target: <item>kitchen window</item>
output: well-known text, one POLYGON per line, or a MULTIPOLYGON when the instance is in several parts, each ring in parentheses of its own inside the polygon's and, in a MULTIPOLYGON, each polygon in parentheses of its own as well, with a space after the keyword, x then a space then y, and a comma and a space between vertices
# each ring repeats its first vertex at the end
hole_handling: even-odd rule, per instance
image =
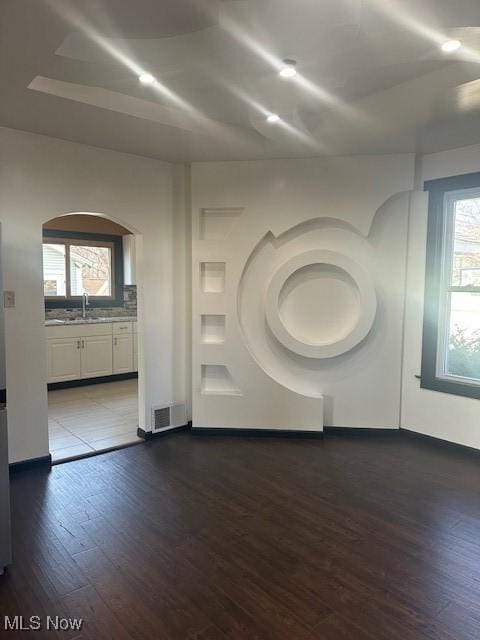
POLYGON ((88 294, 91 306, 115 306, 123 304, 123 254, 121 237, 57 231, 44 229, 43 242, 43 263, 44 295, 47 308, 70 307, 81 306, 83 293, 88 294))
POLYGON ((429 193, 425 301, 422 358, 421 387, 468 397, 480 398, 480 172, 427 182, 424 187, 429 193))

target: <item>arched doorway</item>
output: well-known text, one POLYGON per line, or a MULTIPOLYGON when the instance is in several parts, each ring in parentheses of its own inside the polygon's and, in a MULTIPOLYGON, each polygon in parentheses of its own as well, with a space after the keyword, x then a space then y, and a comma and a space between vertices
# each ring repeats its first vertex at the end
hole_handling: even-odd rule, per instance
POLYGON ((138 396, 137 269, 136 248, 138 233, 102 214, 71 213, 50 219, 43 226, 43 276, 46 332, 49 430, 49 445, 54 463, 140 442, 137 434, 138 422, 138 396))

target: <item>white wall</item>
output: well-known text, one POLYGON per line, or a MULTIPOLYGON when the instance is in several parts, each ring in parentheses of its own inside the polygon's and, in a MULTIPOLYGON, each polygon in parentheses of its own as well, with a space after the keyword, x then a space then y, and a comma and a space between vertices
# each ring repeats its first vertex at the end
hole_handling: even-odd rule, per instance
POLYGON ((185 270, 184 232, 186 211, 183 205, 179 207, 175 189, 183 189, 183 167, 8 129, 0 129, 0 219, 3 237, 2 256, 5 289, 16 292, 16 308, 5 310, 10 462, 48 455, 46 372, 46 351, 42 280, 42 224, 53 217, 72 212, 94 212, 104 214, 138 233, 137 241, 139 316, 139 344, 140 376, 145 385, 140 400, 140 425, 148 430, 150 426, 149 409, 152 405, 186 398, 185 333, 184 278, 175 276, 176 270, 185 270), (177 351, 183 354, 179 361, 177 351))
MULTIPOLYGON (((199 427, 322 428, 324 415, 326 425, 357 427, 399 427, 400 416, 401 356, 407 241, 409 192, 414 186, 414 155, 402 155, 239 162, 196 163, 192 166, 193 310, 193 423, 199 427), (373 327, 365 340, 338 357, 323 359, 299 356, 272 336, 266 325, 266 291, 273 276, 289 261, 309 250, 333 251, 358 263, 368 275, 377 293, 378 305, 373 327), (202 314, 226 314, 226 338, 224 344, 202 344, 200 327, 202 314), (201 287, 201 264, 208 261, 226 263, 225 289, 223 293, 204 293, 201 287), (227 380, 218 365, 227 367, 232 380, 227 380), (324 408, 318 399, 324 397, 324 408)), ((313 309, 312 326, 317 322, 313 309)))
POLYGON ((402 427, 425 434, 468 446, 480 448, 480 404, 478 400, 422 389, 416 375, 420 374, 421 360, 425 263, 428 208, 428 195, 422 191, 423 182, 427 180, 480 171, 480 144, 468 147, 424 156, 419 164, 417 183, 418 191, 413 194, 410 217, 407 287, 407 299, 405 319, 402 406, 402 427))

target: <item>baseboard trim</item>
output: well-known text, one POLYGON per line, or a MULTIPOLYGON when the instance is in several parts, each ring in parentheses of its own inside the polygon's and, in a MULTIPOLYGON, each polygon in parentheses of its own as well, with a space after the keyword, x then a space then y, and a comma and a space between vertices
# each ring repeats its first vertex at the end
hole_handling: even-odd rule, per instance
POLYGON ((433 436, 414 431, 401 426, 400 431, 404 437, 410 438, 413 440, 422 441, 426 443, 432 444, 445 449, 455 450, 472 454, 476 456, 480 456, 480 449, 466 445, 449 441, 433 436))
POLYGON ((154 433, 151 431, 146 431, 138 426, 137 433, 138 437, 143 438, 146 442, 172 433, 176 433, 182 431, 186 431, 191 429, 191 422, 186 424, 178 427, 174 427, 163 431, 154 433))
POLYGON ((59 382, 49 383, 47 385, 48 390, 54 390, 78 387, 99 384, 124 380, 138 378, 138 372, 130 372, 128 373, 118 374, 107 376, 103 376, 92 378, 87 378, 76 380, 72 380, 59 382))
POLYGON ((30 459, 9 464, 9 469, 10 473, 16 473, 22 471, 38 468, 44 468, 50 470, 52 466, 52 457, 50 453, 49 455, 41 457, 30 459))
POLYGON ((201 427, 192 427, 191 432, 195 435, 247 436, 260 437, 273 437, 296 438, 308 438, 323 439, 323 431, 296 430, 243 428, 223 428, 201 427))
POLYGON ((393 435, 397 436, 400 435, 400 429, 396 428, 380 427, 381 428, 369 427, 353 427, 327 426, 323 428, 326 435, 332 434, 333 435, 361 435, 365 436, 384 435, 393 435))
POLYGON ((408 429, 403 427, 397 428, 371 428, 363 427, 359 428, 351 427, 330 427, 324 427, 325 436, 331 435, 366 436, 390 436, 408 438, 413 440, 422 441, 446 449, 461 451, 472 454, 476 456, 480 456, 480 449, 456 443, 408 429))

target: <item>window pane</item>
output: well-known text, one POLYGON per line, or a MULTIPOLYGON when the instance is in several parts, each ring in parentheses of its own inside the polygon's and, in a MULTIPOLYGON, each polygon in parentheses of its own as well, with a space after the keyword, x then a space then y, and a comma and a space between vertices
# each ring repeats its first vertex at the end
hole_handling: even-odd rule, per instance
POLYGON ((65 246, 61 244, 55 244, 43 243, 43 268, 44 290, 44 295, 53 297, 66 295, 66 269, 65 246))
POLYGON ((474 293, 452 292, 451 297, 451 310, 448 330, 445 374, 476 379, 480 380, 480 293, 474 293))
POLYGON ((111 249, 108 247, 86 246, 78 246, 70 245, 70 264, 71 296, 81 296, 85 292, 91 296, 112 296, 111 271, 111 249))
POLYGON ((480 286, 480 197, 465 199, 455 201, 454 234, 453 240, 454 252, 452 263, 452 286, 480 286))

